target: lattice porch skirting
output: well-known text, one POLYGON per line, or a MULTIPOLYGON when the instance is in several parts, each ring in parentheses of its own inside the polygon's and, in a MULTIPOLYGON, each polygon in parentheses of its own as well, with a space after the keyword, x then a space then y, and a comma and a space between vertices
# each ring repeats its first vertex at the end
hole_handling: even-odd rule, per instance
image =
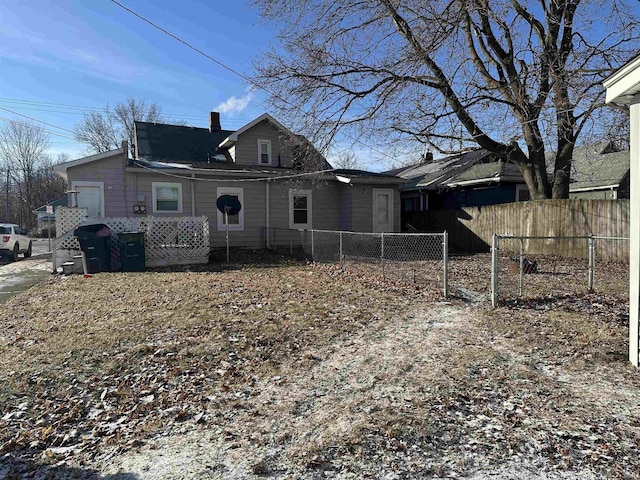
POLYGON ((145 236, 145 252, 146 266, 150 267, 204 263, 208 263, 210 248, 209 222, 207 217, 156 217, 152 216, 113 218, 87 218, 85 208, 61 208, 56 209, 56 230, 59 236, 56 240, 55 249, 60 255, 56 255, 55 270, 68 256, 68 251, 79 250, 78 240, 73 236, 73 230, 79 226, 101 223, 106 225, 112 230, 111 243, 112 270, 120 270, 120 253, 117 234, 127 232, 143 232, 145 236))

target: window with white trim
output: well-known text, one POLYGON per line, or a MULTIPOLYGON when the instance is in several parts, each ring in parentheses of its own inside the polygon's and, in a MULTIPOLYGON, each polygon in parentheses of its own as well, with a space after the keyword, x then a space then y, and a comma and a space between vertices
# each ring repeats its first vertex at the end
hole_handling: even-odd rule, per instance
POLYGON ((293 229, 312 229, 312 197, 311 190, 289 190, 289 226, 293 229))
POLYGON ((152 182, 153 213, 182 213, 182 183, 152 182))
POLYGON ((263 165, 271 165, 271 140, 259 139, 258 142, 258 164, 263 165))
MULTIPOLYGON (((240 231, 244 230, 244 214, 245 208, 243 196, 243 188, 231 187, 218 187, 217 192, 216 199, 224 195, 234 197, 238 199, 242 208, 236 215, 228 215, 229 231, 240 231)), ((227 216, 216 208, 217 212, 217 230, 226 230, 226 218, 227 216)))

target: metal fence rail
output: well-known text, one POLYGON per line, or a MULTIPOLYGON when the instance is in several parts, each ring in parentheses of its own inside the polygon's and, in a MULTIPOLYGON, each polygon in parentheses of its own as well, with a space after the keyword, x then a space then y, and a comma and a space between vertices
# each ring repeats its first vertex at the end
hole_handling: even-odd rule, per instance
POLYGON ((449 295, 448 274, 448 233, 409 234, 405 233, 370 233, 322 230, 312 230, 302 231, 282 229, 263 229, 263 245, 279 253, 302 254, 316 262, 332 263, 337 262, 349 268, 368 269, 385 277, 401 281, 434 285, 441 289, 445 297, 449 295))
POLYGON ((612 250, 611 244, 629 241, 626 237, 579 236, 571 237, 493 235, 491 269, 491 300, 493 307, 497 306, 500 300, 521 297, 526 295, 577 294, 595 290, 624 291, 628 286, 628 264, 609 261, 608 253, 612 250), (582 251, 583 255, 577 258, 573 258, 545 253, 555 248, 558 251, 582 251))

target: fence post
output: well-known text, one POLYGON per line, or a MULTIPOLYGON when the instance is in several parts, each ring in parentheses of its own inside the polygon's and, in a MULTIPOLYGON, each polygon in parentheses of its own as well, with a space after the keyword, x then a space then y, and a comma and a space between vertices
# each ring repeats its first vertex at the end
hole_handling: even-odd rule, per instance
POLYGON ((499 248, 498 245, 499 243, 497 234, 494 233, 492 241, 491 283, 491 299, 492 307, 496 308, 498 299, 498 252, 499 248))
POLYGON ((445 298, 448 298, 449 294, 448 283, 448 235, 447 231, 444 231, 443 236, 443 293, 445 298))
POLYGON ((523 290, 524 268, 524 241, 521 237, 520 242, 520 247, 519 268, 519 272, 520 276, 519 281, 519 294, 521 298, 523 295, 523 290))
POLYGON ((341 266, 343 262, 343 238, 342 231, 339 231, 339 262, 341 266))
POLYGON ((381 233, 381 261, 382 271, 383 279, 385 276, 385 272, 384 253, 384 233, 381 233))
POLYGON ((595 256, 595 246, 594 239, 591 233, 588 240, 588 259, 589 263, 588 274, 588 288, 590 292, 593 291, 594 285, 595 256))
POLYGON ((311 247, 312 261, 316 262, 315 261, 315 252, 314 235, 314 231, 312 228, 311 233, 311 247))

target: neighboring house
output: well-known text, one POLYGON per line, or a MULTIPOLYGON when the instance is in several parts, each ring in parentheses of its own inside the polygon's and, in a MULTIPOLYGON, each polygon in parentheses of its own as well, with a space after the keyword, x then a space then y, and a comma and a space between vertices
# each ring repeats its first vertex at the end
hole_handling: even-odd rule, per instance
POLYGON ((569 198, 578 199, 630 199, 630 151, 618 149, 612 142, 603 142, 595 145, 584 146, 576 148, 573 155, 569 191, 569 198))
POLYGON ((431 157, 425 158, 421 163, 389 171, 384 173, 396 175, 406 181, 400 188, 402 203, 402 224, 404 229, 412 213, 430 210, 452 210, 469 206, 481 206, 529 200, 529 193, 521 173, 516 165, 504 161, 483 149, 479 149, 457 155, 435 160, 431 157))
POLYGON ((65 196, 40 207, 34 210, 37 216, 37 229, 45 229, 50 226, 55 227, 55 212, 59 206, 68 207, 68 198, 69 197, 65 196), (53 209, 53 214, 47 214, 46 208, 49 204, 53 209))
POLYGON ((209 129, 182 126, 136 122, 135 159, 129 159, 127 147, 70 161, 56 166, 55 171, 66 178, 71 189, 77 192, 77 205, 87 207, 91 217, 124 217, 144 214, 158 216, 207 216, 210 223, 211 247, 224 245, 226 226, 224 215, 216 209, 216 200, 223 195, 235 196, 243 208, 228 220, 232 246, 259 247, 264 244, 266 229, 317 229, 374 232, 392 232, 400 229, 400 199, 398 189, 401 180, 394 176, 356 170, 334 170, 305 138, 289 131, 267 113, 235 131, 220 129, 219 114, 212 112, 209 129))

